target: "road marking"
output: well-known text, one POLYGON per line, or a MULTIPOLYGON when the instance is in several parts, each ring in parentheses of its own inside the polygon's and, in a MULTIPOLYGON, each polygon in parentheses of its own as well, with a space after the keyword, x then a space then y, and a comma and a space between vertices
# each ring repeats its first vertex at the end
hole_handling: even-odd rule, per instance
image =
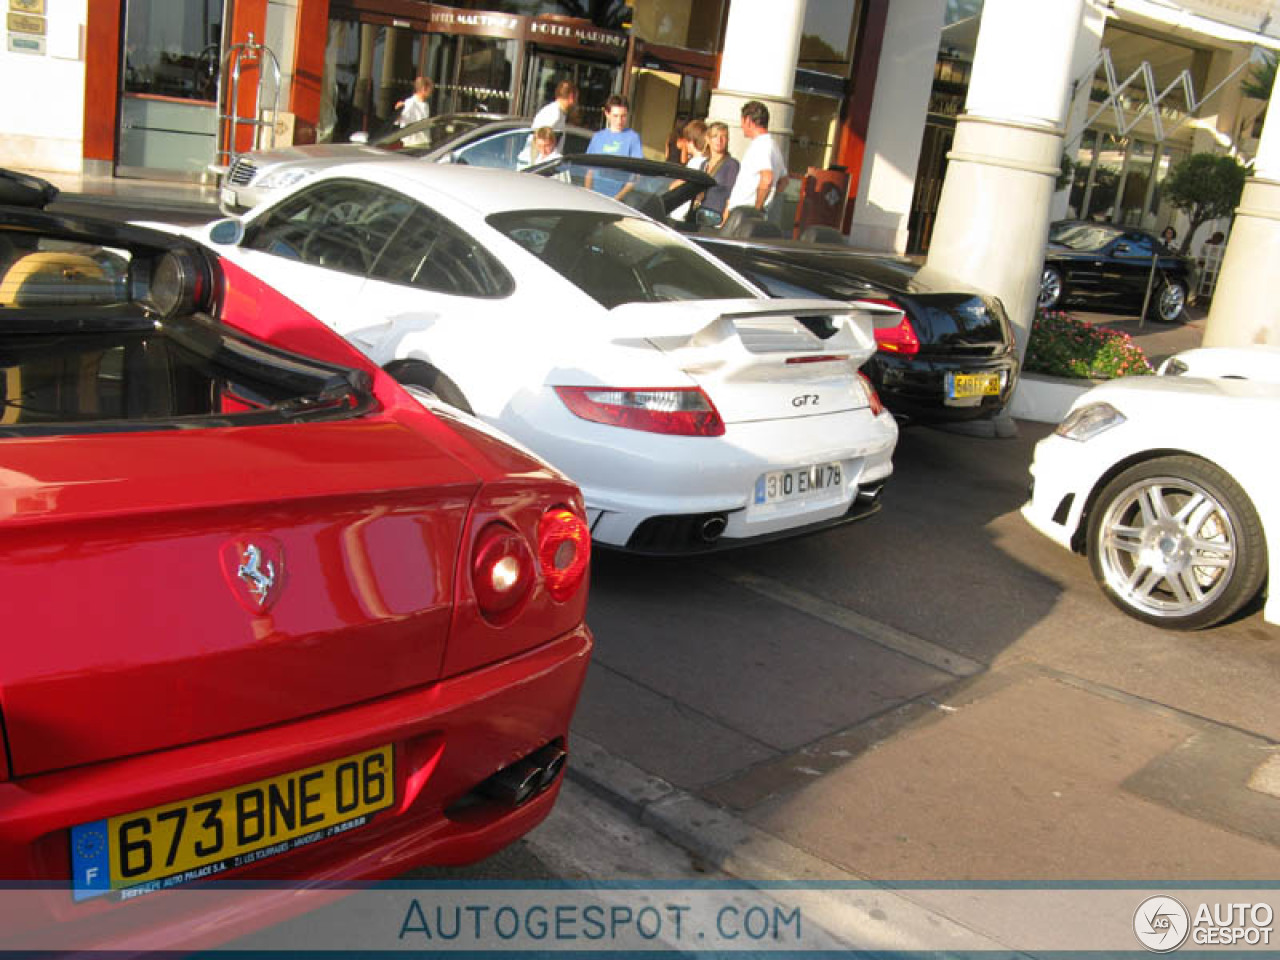
POLYGON ((773 579, 718 563, 711 570, 718 577, 835 626, 856 634, 881 646, 957 677, 970 677, 987 671, 985 665, 941 646, 861 615, 845 607, 773 579))

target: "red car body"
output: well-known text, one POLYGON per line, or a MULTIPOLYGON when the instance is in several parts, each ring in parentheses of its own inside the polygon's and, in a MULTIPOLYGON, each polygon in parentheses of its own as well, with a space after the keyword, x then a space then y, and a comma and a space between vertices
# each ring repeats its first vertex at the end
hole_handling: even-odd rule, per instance
MULTIPOLYGON (((222 389, 215 414, 198 423, 61 425, 24 434, 20 366, 0 344, 5 417, 0 424, 0 567, 7 597, 5 654, 0 659, 0 882, 35 885, 0 911, 0 948, 41 950, 53 924, 61 946, 179 948, 216 942, 296 911, 288 889, 228 890, 214 918, 179 900, 161 912, 114 888, 153 889, 186 878, 312 886, 377 880, 419 865, 461 864, 485 857, 528 831, 549 813, 559 788, 564 744, 593 643, 585 622, 587 545, 578 488, 553 469, 468 423, 429 411, 322 324, 267 287, 172 237, 62 218, 59 236, 84 241, 97 229, 114 248, 174 246, 202 263, 205 303, 219 322, 278 348, 341 367, 364 399, 331 416, 254 423, 247 390, 222 389), (501 789, 515 771, 529 782, 518 795, 501 789), (493 597, 515 580, 523 592, 515 601, 493 597), (126 880, 102 887, 102 867, 126 880)), ((44 214, 0 208, 0 229, 29 247, 44 214)), ((6 321, 39 321, 40 309, 4 310, 6 321)), ((252 355, 257 341, 226 341, 252 355)))

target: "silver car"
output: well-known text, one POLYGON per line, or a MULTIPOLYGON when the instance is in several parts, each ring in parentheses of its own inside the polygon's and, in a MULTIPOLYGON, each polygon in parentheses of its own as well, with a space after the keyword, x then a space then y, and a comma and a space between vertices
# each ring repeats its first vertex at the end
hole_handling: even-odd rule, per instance
MULTIPOLYGON (((514 170, 528 163, 530 119, 482 113, 433 116, 367 142, 309 144, 241 154, 221 176, 220 207, 229 214, 254 207, 280 190, 329 167, 346 162, 391 158, 419 159, 429 162, 466 164, 514 170)), ((584 153, 592 134, 589 130, 570 126, 565 132, 564 153, 584 153)))

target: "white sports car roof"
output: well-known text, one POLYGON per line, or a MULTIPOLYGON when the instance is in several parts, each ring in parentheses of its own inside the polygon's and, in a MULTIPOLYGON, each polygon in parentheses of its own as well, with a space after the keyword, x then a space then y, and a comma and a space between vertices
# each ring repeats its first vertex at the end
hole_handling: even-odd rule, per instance
POLYGON ((306 182, 311 185, 320 179, 355 177, 380 184, 428 203, 441 194, 469 207, 482 217, 499 212, 515 210, 559 209, 591 211, 638 216, 635 210, 604 195, 553 179, 497 169, 452 164, 363 162, 325 169, 320 176, 306 182))

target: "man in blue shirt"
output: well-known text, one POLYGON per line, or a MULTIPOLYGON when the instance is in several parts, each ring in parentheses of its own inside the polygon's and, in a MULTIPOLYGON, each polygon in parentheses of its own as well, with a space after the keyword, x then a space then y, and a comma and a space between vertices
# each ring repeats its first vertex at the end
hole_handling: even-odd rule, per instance
MULTIPOLYGON (((587 153, 640 158, 644 156, 641 140, 636 132, 628 127, 629 105, 625 97, 613 94, 605 104, 606 127, 594 134, 587 148, 587 153)), ((633 181, 625 175, 613 175, 602 172, 594 175, 589 171, 585 181, 586 187, 621 200, 633 187, 633 181)))

